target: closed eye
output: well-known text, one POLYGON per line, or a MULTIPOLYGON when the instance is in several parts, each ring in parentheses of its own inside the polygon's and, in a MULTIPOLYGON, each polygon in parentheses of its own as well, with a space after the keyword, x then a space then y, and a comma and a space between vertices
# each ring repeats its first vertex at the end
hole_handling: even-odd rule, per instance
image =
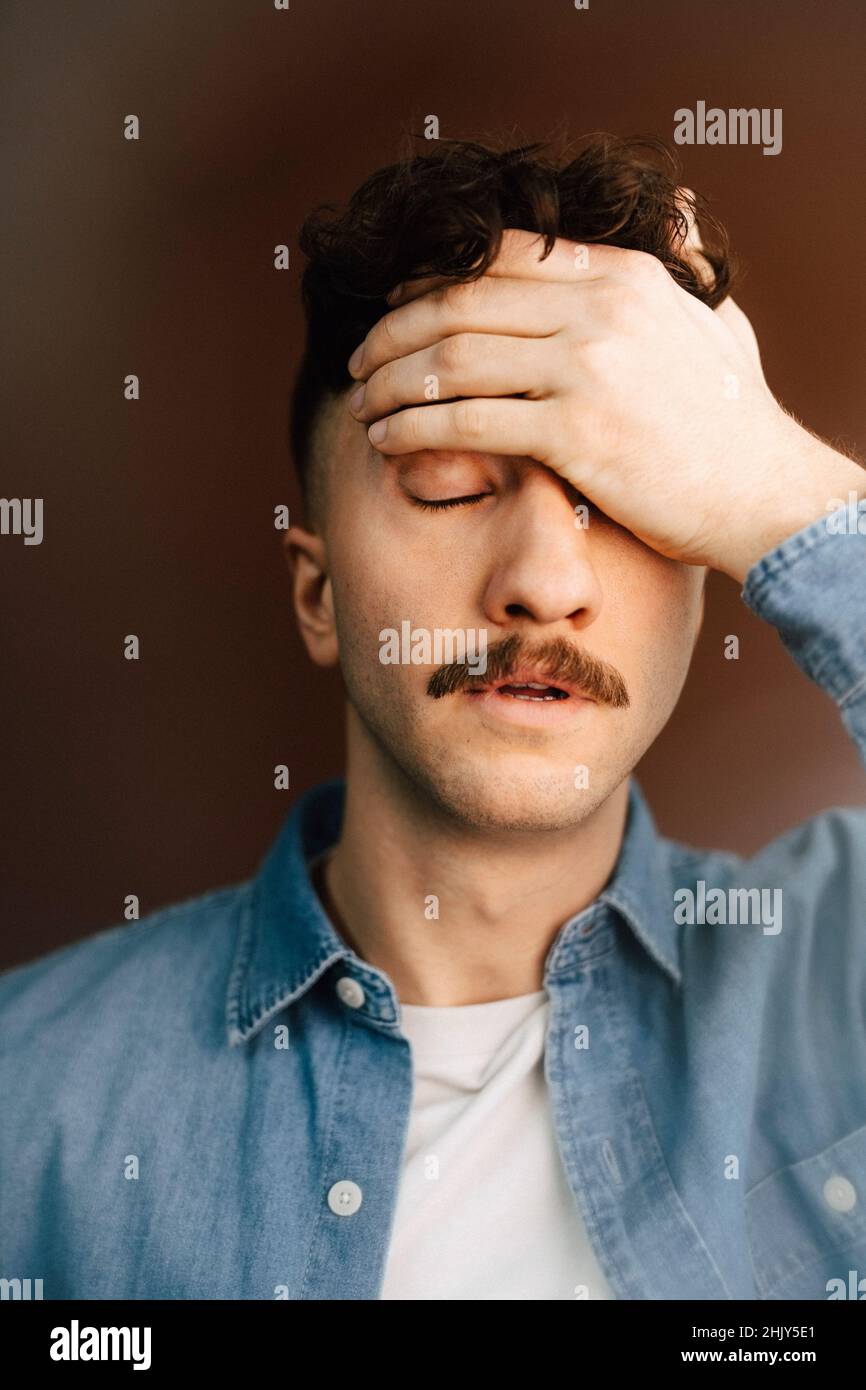
POLYGON ((413 504, 423 509, 430 510, 438 510, 472 504, 492 495, 489 491, 476 494, 438 500, 423 499, 410 495, 413 504))

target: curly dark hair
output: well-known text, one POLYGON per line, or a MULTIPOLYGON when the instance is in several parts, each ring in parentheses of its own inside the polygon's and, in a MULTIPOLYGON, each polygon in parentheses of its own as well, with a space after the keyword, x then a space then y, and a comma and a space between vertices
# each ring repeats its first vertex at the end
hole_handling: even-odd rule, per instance
POLYGON ((519 228, 544 235, 544 255, 552 250, 556 237, 639 250, 657 257, 684 289, 713 308, 728 295, 733 272, 725 232, 696 193, 682 197, 677 158, 663 142, 653 137, 622 138, 603 133, 586 137, 558 158, 545 153, 546 141, 498 150, 487 144, 458 140, 437 140, 424 155, 411 155, 375 172, 353 193, 344 212, 325 203, 305 218, 298 243, 308 260, 302 279, 302 296, 307 325, 307 341, 290 400, 290 444, 306 508, 311 512, 313 433, 321 405, 354 384, 345 366, 350 355, 389 306, 383 296, 399 282, 424 275, 445 275, 464 282, 481 276, 496 257, 504 229, 519 228), (688 225, 686 207, 698 219, 707 266, 702 274, 677 252, 688 225))

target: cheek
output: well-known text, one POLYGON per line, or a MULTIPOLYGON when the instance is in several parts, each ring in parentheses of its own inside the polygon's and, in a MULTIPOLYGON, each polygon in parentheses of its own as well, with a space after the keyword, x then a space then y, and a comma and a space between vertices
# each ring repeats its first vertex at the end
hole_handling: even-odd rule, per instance
POLYGON ((372 668, 377 660, 380 630, 400 621, 395 615, 394 595, 389 592, 388 578, 372 556, 357 553, 347 559, 338 572, 332 573, 333 597, 341 660, 345 664, 348 660, 355 669, 372 668))
POLYGON ((692 658, 699 607, 699 600, 690 586, 680 585, 667 586, 650 596, 644 614, 647 632, 652 636, 645 654, 645 671, 655 699, 670 710, 677 700, 685 682, 692 658))
POLYGON ((403 548, 386 535, 380 519, 375 528, 365 536, 354 533, 349 543, 332 560, 332 587, 341 665, 348 685, 360 699, 363 691, 382 694, 409 681, 415 668, 381 660, 381 653, 388 645, 383 633, 401 633, 401 625, 408 621, 414 628, 427 626, 435 602, 427 578, 429 566, 407 556, 403 548))
POLYGON ((700 611, 702 572, 655 555, 642 546, 639 554, 629 549, 608 589, 606 606, 622 657, 630 687, 653 699, 669 703, 675 700, 684 682, 691 660, 700 611))
POLYGON ((358 507, 350 511, 344 509, 328 540, 329 560, 337 619, 345 629, 368 632, 410 621, 414 627, 431 627, 461 623, 473 580, 467 571, 464 540, 461 544, 445 522, 440 531, 418 515, 396 500, 392 506, 358 507))

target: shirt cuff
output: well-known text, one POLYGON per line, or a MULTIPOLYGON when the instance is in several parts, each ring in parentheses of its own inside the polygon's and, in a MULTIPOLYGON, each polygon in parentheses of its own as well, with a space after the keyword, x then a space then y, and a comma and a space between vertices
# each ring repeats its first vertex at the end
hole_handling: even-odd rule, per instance
POLYGON ((741 598, 756 615, 774 626, 799 667, 849 713, 856 702, 866 703, 866 497, 820 517, 786 539, 752 565, 743 582, 741 598))

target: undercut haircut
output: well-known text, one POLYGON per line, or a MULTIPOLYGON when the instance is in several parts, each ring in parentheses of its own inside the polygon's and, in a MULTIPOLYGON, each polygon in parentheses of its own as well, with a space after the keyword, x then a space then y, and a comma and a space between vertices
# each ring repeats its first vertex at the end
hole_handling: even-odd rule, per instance
POLYGON ((411 154, 373 173, 352 195, 344 210, 324 203, 305 219, 297 240, 306 260, 301 289, 307 336, 290 403, 289 442, 309 522, 322 521, 326 444, 317 428, 323 407, 354 384, 346 366, 349 356, 389 307, 384 295, 402 281, 436 274, 467 282, 481 276, 496 258, 504 229, 518 228, 544 236, 544 256, 550 253, 557 237, 642 251, 658 258, 682 288, 713 309, 728 295, 733 273, 726 232, 697 193, 683 197, 677 158, 663 142, 653 137, 624 138, 603 134, 585 137, 556 156, 544 141, 499 150, 489 143, 442 139, 421 155, 411 154), (687 211, 698 220, 706 263, 700 272, 680 254, 688 225, 687 211))

